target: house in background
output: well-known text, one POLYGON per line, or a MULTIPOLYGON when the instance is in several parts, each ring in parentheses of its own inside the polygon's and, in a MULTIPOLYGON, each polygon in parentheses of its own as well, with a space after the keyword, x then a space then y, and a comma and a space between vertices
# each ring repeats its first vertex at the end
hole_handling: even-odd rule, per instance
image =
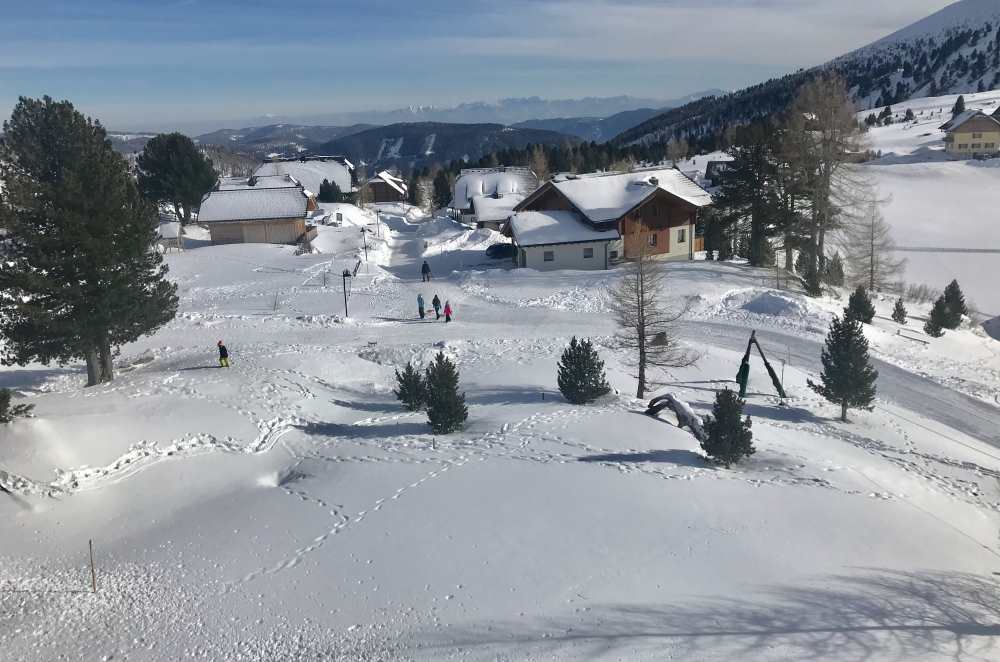
POLYGON ((1000 121, 997 117, 988 115, 978 110, 968 110, 961 113, 940 127, 946 133, 945 140, 945 150, 948 154, 959 156, 993 155, 1000 153, 1000 121))
POLYGON ((385 202, 407 202, 408 187, 405 181, 401 178, 394 175, 387 170, 383 170, 369 179, 367 184, 369 188, 370 196, 371 201, 376 203, 385 202))
POLYGON ((602 270, 608 268, 611 260, 609 247, 621 239, 617 229, 597 229, 585 221, 573 211, 553 210, 549 211, 523 211, 514 213, 504 227, 503 233, 511 238, 516 248, 515 263, 520 267, 541 270, 569 269, 576 270, 602 270))
POLYGON ((471 218, 477 228, 487 228, 499 231, 514 212, 514 208, 525 199, 525 195, 511 193, 511 194, 492 196, 475 196, 472 200, 472 209, 471 218))
POLYGON ((732 160, 712 160, 707 162, 705 172, 704 178, 713 188, 721 185, 723 177, 732 164, 732 160))
POLYGON ((478 168, 461 170, 455 182, 452 201, 449 207, 457 212, 462 222, 472 224, 476 222, 473 207, 473 198, 482 197, 499 199, 511 195, 527 196, 538 188, 538 179, 528 167, 497 167, 495 168, 478 168))
POLYGON ((260 165, 254 172, 255 177, 291 176, 310 194, 314 196, 319 195, 321 183, 325 180, 335 183, 342 193, 348 194, 356 190, 355 173, 354 165, 343 156, 312 156, 310 157, 272 159, 260 165))
MULTIPOLYGON (((544 212, 562 211, 571 213, 573 218, 597 232, 616 232, 620 237, 608 245, 608 262, 635 257, 641 252, 664 259, 692 259, 696 250, 695 229, 699 209, 711 204, 711 195, 677 169, 651 168, 624 173, 598 173, 574 176, 557 181, 548 182, 516 206, 515 212, 535 211, 544 212)), ((567 215, 551 216, 555 221, 566 222, 567 215)), ((517 242, 512 225, 509 234, 517 242)))
POLYGON ((257 178, 256 184, 239 187, 233 182, 226 183, 220 182, 219 188, 209 193, 202 199, 198 215, 198 223, 208 227, 213 244, 252 243, 297 244, 309 238, 306 215, 316 209, 315 199, 306 192, 301 185, 268 187, 264 182, 268 177, 257 178))

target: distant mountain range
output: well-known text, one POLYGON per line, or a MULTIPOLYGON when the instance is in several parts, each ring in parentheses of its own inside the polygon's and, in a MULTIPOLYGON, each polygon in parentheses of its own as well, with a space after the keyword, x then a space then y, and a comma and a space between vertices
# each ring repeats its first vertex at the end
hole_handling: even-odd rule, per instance
POLYGON ((725 128, 779 112, 785 108, 803 83, 822 72, 833 71, 844 77, 854 99, 862 109, 882 107, 914 98, 981 91, 1000 87, 1000 0, 961 0, 928 17, 873 43, 820 66, 800 71, 728 94, 703 98, 659 114, 619 134, 613 141, 617 145, 661 143, 681 134, 705 149, 713 148, 717 138, 725 128))
POLYGON ((580 142, 578 138, 551 131, 527 128, 518 128, 497 124, 463 124, 435 122, 398 123, 396 124, 373 128, 340 137, 319 146, 315 151, 325 154, 343 154, 355 161, 367 163, 371 171, 393 165, 405 171, 436 162, 441 163, 460 159, 475 160, 494 151, 512 148, 522 148, 529 144, 560 144, 580 142))
POLYGON ((666 108, 642 108, 634 110, 624 111, 606 118, 594 117, 561 118, 547 119, 532 119, 512 125, 519 128, 528 128, 549 130, 578 137, 586 141, 605 142, 613 138, 622 132, 639 124, 654 116, 661 114, 666 108))

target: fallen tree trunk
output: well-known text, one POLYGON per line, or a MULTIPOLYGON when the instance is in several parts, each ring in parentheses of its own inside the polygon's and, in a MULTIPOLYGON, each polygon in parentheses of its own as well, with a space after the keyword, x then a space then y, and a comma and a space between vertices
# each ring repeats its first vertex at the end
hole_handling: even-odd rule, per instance
POLYGON ((669 393, 655 397, 651 400, 645 414, 656 418, 663 409, 670 409, 676 416, 679 428, 688 428, 699 442, 706 440, 706 435, 703 429, 701 419, 686 402, 679 400, 669 393))

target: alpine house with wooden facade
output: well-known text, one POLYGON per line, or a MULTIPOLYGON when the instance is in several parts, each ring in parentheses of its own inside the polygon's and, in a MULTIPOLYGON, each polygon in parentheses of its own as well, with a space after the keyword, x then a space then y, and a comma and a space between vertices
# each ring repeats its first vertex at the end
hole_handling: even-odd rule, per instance
POLYGON ((306 219, 307 213, 316 209, 315 199, 307 193, 298 181, 288 175, 256 176, 241 181, 235 178, 222 179, 215 190, 210 192, 202 199, 198 215, 198 223, 208 227, 213 244, 240 243, 264 243, 295 244, 309 238, 306 219))
MULTIPOLYGON (((516 260, 519 265, 542 269, 574 268, 579 269, 605 269, 612 262, 637 256, 641 252, 664 259, 692 259, 695 251, 695 229, 698 211, 711 204, 711 195, 677 169, 653 168, 624 173, 600 173, 572 176, 548 182, 517 205, 504 230, 518 248, 516 260), (523 216, 527 211, 547 215, 549 227, 543 236, 548 243, 524 243, 523 216), (600 243, 606 252, 606 259, 597 259, 592 242, 600 243), (531 264, 532 253, 539 253, 544 257, 539 263, 531 264), (565 227, 566 233, 557 232, 557 227, 565 227), (583 228, 591 233, 584 236, 583 228)), ((529 217, 534 223, 538 217, 529 217)))

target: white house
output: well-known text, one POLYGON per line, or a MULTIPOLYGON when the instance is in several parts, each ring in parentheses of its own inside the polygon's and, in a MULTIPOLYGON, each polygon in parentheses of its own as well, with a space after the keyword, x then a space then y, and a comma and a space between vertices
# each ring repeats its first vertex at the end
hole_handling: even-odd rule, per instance
POLYGON ((584 221, 573 211, 553 210, 549 211, 524 211, 513 214, 504 228, 504 233, 511 238, 517 249, 515 260, 518 266, 542 270, 570 269, 575 270, 595 270, 608 269, 610 262, 609 244, 621 240, 617 229, 599 230, 584 221))
POLYGON ((509 195, 527 196, 538 188, 538 179, 530 169, 525 167, 497 167, 495 168, 478 168, 461 170, 454 186, 453 198, 449 207, 459 212, 461 222, 471 223, 475 222, 472 206, 473 199, 477 197, 495 198, 499 199, 509 195))

